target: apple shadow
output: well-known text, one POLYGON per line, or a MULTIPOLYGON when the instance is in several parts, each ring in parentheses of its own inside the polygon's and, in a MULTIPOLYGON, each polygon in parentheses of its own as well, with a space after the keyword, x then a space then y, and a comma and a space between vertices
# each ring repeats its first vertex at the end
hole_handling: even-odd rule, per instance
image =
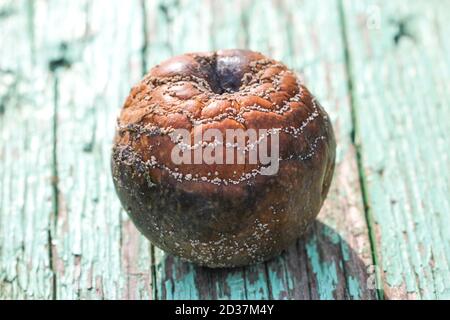
POLYGON ((225 268, 213 269, 192 264, 158 250, 159 255, 156 261, 153 288, 157 299, 315 299, 338 299, 377 299, 375 267, 371 264, 370 252, 362 252, 358 254, 341 235, 328 225, 316 220, 307 233, 294 244, 277 257, 263 263, 239 268, 225 268))

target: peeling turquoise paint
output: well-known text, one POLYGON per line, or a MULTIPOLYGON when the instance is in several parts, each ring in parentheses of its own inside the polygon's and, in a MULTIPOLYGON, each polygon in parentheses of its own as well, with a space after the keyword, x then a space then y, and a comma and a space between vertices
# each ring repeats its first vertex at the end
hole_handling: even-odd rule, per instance
POLYGON ((341 248, 344 262, 345 261, 349 261, 350 259, 350 249, 347 243, 343 242, 341 244, 341 248))
POLYGON ((335 288, 338 282, 335 262, 330 262, 322 261, 318 251, 317 244, 315 241, 309 241, 306 247, 308 256, 314 273, 317 281, 318 292, 320 299, 330 300, 334 299, 334 295, 335 288))
POLYGON ((347 28, 351 76, 354 86, 353 94, 357 135, 359 139, 363 174, 370 215, 376 224, 370 226, 374 232, 377 227, 376 242, 376 254, 380 256, 384 273, 384 290, 387 298, 415 298, 434 299, 450 287, 449 251, 450 235, 449 229, 450 215, 450 164, 448 157, 450 142, 448 138, 450 113, 449 92, 442 84, 450 80, 449 41, 443 35, 450 33, 448 21, 450 17, 449 3, 438 1, 417 2, 411 6, 401 0, 385 2, 373 0, 373 8, 378 8, 378 26, 374 28, 360 28, 362 19, 368 16, 367 5, 359 1, 343 0, 347 28))
POLYGON ((322 228, 322 232, 324 236, 325 236, 334 244, 338 244, 341 240, 341 239, 340 235, 331 228, 322 228))
POLYGON ((122 1, 94 2, 86 0, 37 2, 19 0, 0 3, 0 11, 15 13, 0 21, 3 47, 15 50, 0 50, 0 137, 5 143, 0 144, 0 299, 196 299, 200 298, 245 299, 373 298, 361 270, 375 262, 380 264, 383 290, 387 298, 450 299, 450 188, 448 152, 450 146, 449 131, 450 71, 449 4, 438 0, 410 3, 400 0, 386 2, 372 0, 373 8, 382 8, 378 29, 365 25, 371 18, 367 3, 355 0, 331 0, 319 4, 313 0, 251 1, 122 1), (209 271, 168 258, 140 235, 120 208, 109 174, 110 145, 117 111, 131 87, 149 67, 172 55, 190 51, 225 48, 245 47, 263 52, 284 62, 302 74, 307 84, 329 112, 338 140, 338 150, 335 183, 313 235, 300 241, 283 256, 261 265, 235 270, 209 271), (368 240, 366 227, 356 231, 352 222, 365 222, 362 198, 365 202, 374 248, 368 240), (49 68, 51 62, 60 59, 71 60, 56 69, 49 68), (411 35, 401 34, 401 23, 411 30, 411 35), (361 179, 365 192, 363 197, 358 186, 361 179), (349 219, 356 209, 360 216, 349 219), (375 255, 367 257, 372 248, 375 255))
POLYGON ((358 280, 351 276, 350 275, 347 279, 349 294, 351 299, 355 299, 356 300, 361 299, 361 288, 360 284, 358 280))

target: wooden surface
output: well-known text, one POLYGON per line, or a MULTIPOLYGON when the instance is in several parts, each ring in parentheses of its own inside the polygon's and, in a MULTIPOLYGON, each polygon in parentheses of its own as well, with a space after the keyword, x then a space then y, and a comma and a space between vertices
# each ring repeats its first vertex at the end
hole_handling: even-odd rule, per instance
POLYGON ((187 1, 138 1, 0 0, 0 299, 406 299, 437 299, 450 298, 450 71, 450 1, 363 1, 359 0, 187 1), (331 191, 317 221, 308 234, 275 260, 245 268, 212 270, 195 266, 168 255, 152 245, 139 234, 122 209, 113 189, 109 166, 111 144, 116 116, 131 86, 153 65, 174 54, 220 48, 248 48, 262 52, 282 61, 299 73, 330 114, 338 141, 337 166, 331 191))

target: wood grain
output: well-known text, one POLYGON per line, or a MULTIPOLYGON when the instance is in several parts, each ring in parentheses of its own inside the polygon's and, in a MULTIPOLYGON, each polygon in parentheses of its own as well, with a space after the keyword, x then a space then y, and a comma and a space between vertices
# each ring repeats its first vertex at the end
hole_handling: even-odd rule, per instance
POLYGON ((53 295, 53 274, 51 261, 49 229, 54 219, 54 185, 55 179, 53 169, 53 116, 54 111, 51 79, 42 74, 42 66, 35 62, 43 57, 34 51, 42 45, 35 42, 32 30, 33 5, 24 1, 9 1, 0 3, 0 23, 2 50, 0 50, 0 186, 0 299, 51 299, 53 295))
POLYGON ((302 272, 307 274, 310 299, 373 299, 375 295, 373 283, 368 284, 372 259, 356 167, 355 152, 351 139, 352 127, 344 54, 340 17, 338 13, 338 2, 329 1, 321 4, 320 9, 312 2, 284 1, 263 7, 258 4, 259 12, 253 16, 259 18, 252 30, 250 22, 250 46, 255 41, 254 46, 259 50, 269 51, 272 55, 290 65, 304 77, 306 83, 328 111, 332 120, 338 144, 337 165, 332 187, 318 220, 311 233, 298 243, 296 248, 289 250, 287 259, 268 264, 272 290, 276 298, 288 297, 295 298, 307 297, 301 287, 292 284, 302 283, 302 272), (295 265, 296 260, 305 263, 305 271, 295 265), (254 37, 258 30, 267 30, 258 37, 254 37), (274 21, 267 25, 266 21, 274 21), (283 288, 282 283, 288 284, 283 288))
POLYGON ((151 264, 149 244, 134 229, 121 208, 114 191, 110 174, 110 155, 116 115, 131 86, 142 74, 141 50, 143 45, 141 6, 139 2, 81 1, 54 1, 42 13, 42 21, 47 21, 47 26, 41 35, 49 38, 48 42, 63 44, 66 48, 60 55, 60 59, 68 60, 68 67, 55 70, 57 82, 54 89, 57 93, 56 143, 58 182, 58 214, 54 235, 53 257, 56 276, 56 297, 60 299, 88 299, 151 298, 151 264))
POLYGON ((362 173, 371 222, 371 228, 375 238, 378 258, 383 277, 385 298, 392 299, 445 299, 450 297, 450 209, 450 163, 449 159, 450 141, 448 137, 450 118, 450 60, 448 34, 450 30, 450 3, 446 1, 416 1, 412 4, 399 0, 390 2, 372 1, 364 4, 359 1, 344 1, 344 11, 353 93, 353 100, 362 173))
POLYGON ((155 3, 147 8, 147 21, 159 21, 148 29, 149 65, 170 55, 193 51, 240 47, 257 50, 281 60, 305 75, 306 80, 330 113, 334 123, 339 145, 337 170, 330 196, 316 224, 309 234, 277 259, 264 264, 232 270, 211 270, 194 266, 167 255, 155 247, 156 276, 154 285, 157 299, 228 299, 232 298, 263 299, 375 299, 375 285, 370 282, 371 251, 360 191, 356 157, 351 138, 352 126, 340 20, 337 1, 327 2, 324 9, 319 11, 313 2, 283 1, 230 1, 226 3, 203 1, 181 1, 168 3, 155 3), (165 49, 161 55, 153 47, 159 47, 163 44, 165 49), (158 10, 163 12, 164 21, 157 20, 158 10), (320 34, 316 30, 327 30, 320 34))
POLYGON ((252 0, 210 1, 206 0, 60 1, 0 1, 0 189, 0 299, 420 299, 450 298, 450 164, 449 157, 450 81, 449 2, 437 1, 327 0, 252 0), (152 66, 173 55, 191 51, 215 50, 221 48, 247 48, 260 51, 282 61, 299 73, 330 115, 338 141, 337 166, 331 190, 317 221, 306 235, 275 260, 245 268, 212 270, 183 262, 153 246, 141 236, 122 209, 113 188, 109 164, 116 115, 131 87, 152 66))
POLYGON ((10 3, 13 13, 25 18, 12 20, 9 46, 16 47, 15 43, 19 41, 19 53, 23 55, 19 60, 14 56, 5 56, 1 67, 15 67, 15 61, 21 61, 16 72, 23 78, 20 90, 27 95, 22 97, 10 88, 4 116, 0 118, 6 126, 1 130, 4 141, 12 141, 1 148, 6 165, 2 170, 2 191, 2 226, 9 226, 2 231, 2 294, 9 298, 21 297, 73 299, 120 298, 151 298, 151 263, 149 245, 135 230, 121 208, 113 189, 110 173, 109 159, 116 114, 131 86, 142 75, 142 11, 140 2, 80 1, 23 1, 10 3), (36 62, 29 68, 31 58, 36 62), (17 194, 7 193, 17 189, 17 194))

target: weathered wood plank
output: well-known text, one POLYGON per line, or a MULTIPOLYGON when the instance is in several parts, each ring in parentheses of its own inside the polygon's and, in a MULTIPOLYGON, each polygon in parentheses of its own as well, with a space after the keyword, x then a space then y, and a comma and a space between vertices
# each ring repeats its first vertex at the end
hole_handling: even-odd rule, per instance
POLYGON ((49 230, 54 212, 54 194, 52 186, 53 166, 53 121, 52 86, 41 73, 42 66, 35 63, 34 49, 42 45, 33 40, 33 3, 26 1, 2 1, 0 5, 0 35, 2 50, 0 50, 0 272, 0 299, 51 299, 53 290, 53 274, 50 261, 49 240, 49 230))
POLYGON ((356 156, 351 137, 352 130, 351 111, 348 97, 347 78, 345 70, 344 47, 337 1, 326 1, 319 4, 315 1, 278 1, 276 2, 257 2, 248 21, 250 47, 265 52, 287 63, 304 77, 306 83, 328 111, 333 122, 338 144, 337 165, 332 187, 316 224, 309 234, 287 251, 286 256, 268 263, 270 285, 274 298, 351 299, 374 299, 375 293, 372 286, 367 286, 369 274, 367 272, 372 263, 371 250, 362 202, 356 163, 356 156), (304 289, 309 288, 309 292, 304 289))
POLYGON ((35 3, 35 40, 46 45, 42 50, 42 63, 50 66, 46 74, 52 83, 54 96, 44 103, 54 103, 56 112, 54 129, 56 134, 55 154, 58 198, 56 219, 52 232, 52 258, 55 271, 55 298, 62 299, 131 298, 149 298, 151 294, 150 281, 151 281, 149 244, 135 232, 130 232, 130 222, 123 212, 115 194, 110 174, 110 154, 116 114, 131 86, 142 74, 141 48, 143 44, 140 2, 106 1, 48 1, 35 3))
MULTIPOLYGON (((156 265, 155 286, 156 298, 164 299, 269 299, 269 292, 265 278, 264 265, 250 267, 246 269, 240 268, 232 270, 212 270, 195 266, 181 261, 174 257, 169 256, 155 247, 155 261, 156 265)), ((147 21, 158 21, 149 27, 148 36, 149 40, 148 45, 149 50, 147 62, 148 67, 172 55, 192 51, 202 51, 214 49, 214 41, 218 40, 211 31, 218 17, 212 17, 213 10, 211 6, 216 3, 206 1, 183 1, 179 3, 173 2, 147 2, 147 21), (165 49, 157 50, 161 47, 165 49)), ((228 10, 229 14, 219 16, 236 17, 231 12, 235 3, 224 5, 225 8, 213 8, 228 10)), ((233 25, 235 21, 229 21, 229 25, 233 25)))
POLYGON ((181 1, 148 5, 147 12, 148 21, 156 21, 148 30, 148 67, 171 55, 185 52, 238 47, 260 50, 281 60, 305 74, 308 83, 329 111, 334 123, 339 142, 338 163, 335 179, 329 198, 314 228, 305 239, 300 241, 279 258, 264 264, 232 270, 213 270, 197 267, 170 256, 155 248, 156 271, 154 284, 158 299, 189 299, 204 298, 208 299, 251 298, 257 299, 282 298, 289 299, 326 298, 374 298, 374 291, 367 287, 368 275, 366 270, 372 263, 370 246, 359 184, 355 151, 351 142, 352 125, 345 67, 344 52, 337 1, 327 2, 325 9, 317 10, 317 1, 233 1, 221 2, 181 1))
POLYGON ((450 296, 449 164, 448 157, 449 79, 448 4, 442 2, 406 4, 400 1, 385 2, 327 1, 318 10, 317 1, 215 1, 145 2, 146 20, 141 21, 141 3, 101 2, 7 1, 0 4, 1 45, 15 49, 0 51, 0 239, 0 298, 150 298, 152 281, 154 298, 256 298, 374 298, 374 292, 366 284, 375 285, 366 272, 372 261, 358 178, 358 168, 352 140, 353 128, 346 76, 343 35, 349 47, 348 57, 354 117, 368 212, 382 270, 386 298, 446 298, 450 296), (276 57, 302 73, 308 85, 331 114, 338 139, 338 164, 332 190, 316 224, 307 236, 280 257, 265 264, 233 270, 211 270, 184 263, 153 248, 137 232, 120 207, 109 177, 109 155, 115 115, 129 88, 140 76, 143 70, 171 55, 188 51, 210 50, 223 47, 248 47, 276 57), (342 29, 339 10, 343 12, 346 27, 342 29), (151 273, 153 252, 156 272, 151 273))
POLYGON ((407 2, 399 0, 386 2, 376 1, 367 2, 355 1, 344 1, 344 11, 353 89, 353 98, 366 195, 374 235, 377 243, 377 253, 383 273, 385 298, 421 298, 425 299, 450 298, 450 198, 450 165, 449 156, 450 142, 448 138, 450 113, 450 73, 449 34, 450 3, 446 1, 421 1, 407 2))

